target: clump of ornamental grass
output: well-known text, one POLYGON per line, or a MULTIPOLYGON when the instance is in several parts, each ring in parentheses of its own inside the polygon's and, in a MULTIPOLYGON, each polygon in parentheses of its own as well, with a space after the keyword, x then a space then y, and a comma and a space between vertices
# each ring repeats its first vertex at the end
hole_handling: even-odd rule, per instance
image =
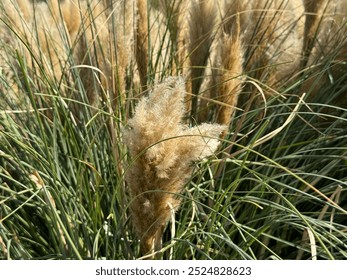
POLYGON ((254 80, 262 86, 262 92, 270 98, 279 88, 290 80, 292 74, 299 70, 299 65, 302 46, 302 37, 304 21, 304 9, 301 1, 282 1, 278 0, 272 1, 261 0, 257 1, 192 1, 188 15, 189 29, 186 33, 186 45, 189 50, 189 70, 182 71, 191 79, 191 85, 186 88, 192 92, 191 116, 199 122, 210 118, 221 124, 229 124, 232 120, 235 109, 243 103, 238 101, 240 95, 250 103, 254 100, 258 102, 258 98, 252 98, 259 92, 247 83, 242 89, 242 81, 254 80), (244 91, 248 95, 241 95, 244 91))
POLYGON ((51 79, 59 79, 62 75, 64 65, 60 62, 66 61, 68 55, 66 47, 67 45, 66 38, 62 34, 64 28, 62 23, 57 23, 47 4, 43 3, 38 3, 34 4, 27 0, 22 0, 14 1, 6 0, 1 3, 2 6, 0 12, 2 18, 0 25, 2 36, 1 45, 12 45, 15 49, 20 50, 20 54, 28 62, 28 66, 39 62, 48 69, 50 69, 49 75, 51 79))
POLYGON ((142 97, 137 106, 133 118, 128 121, 129 128, 123 134, 132 160, 126 172, 126 180, 129 188, 131 217, 137 235, 140 240, 142 254, 150 253, 154 250, 160 249, 163 232, 172 212, 176 211, 180 204, 180 194, 185 184, 191 175, 193 162, 212 155, 216 150, 219 144, 218 137, 225 127, 217 124, 204 124, 194 127, 189 127, 183 123, 185 108, 183 101, 185 93, 184 81, 179 78, 170 78, 162 83, 155 86, 147 97, 142 97))
MULTIPOLYGON (((230 1, 182 0, 144 1, 141 9, 136 0, 69 0, 61 1, 5 0, 0 2, 0 227, 0 259, 133 259, 139 256, 138 251, 147 238, 145 253, 161 246, 164 259, 346 259, 347 152, 346 65, 346 0, 317 1, 284 0, 230 1), (150 88, 154 80, 160 81, 177 72, 188 78, 186 99, 196 96, 193 111, 187 109, 187 118, 192 122, 215 121, 219 111, 233 109, 223 119, 230 122, 222 148, 223 155, 194 165, 198 167, 191 173, 191 160, 196 161, 212 152, 207 149, 198 155, 203 148, 191 149, 199 141, 208 146, 218 133, 210 137, 206 125, 190 129, 182 122, 162 121, 162 115, 173 116, 172 108, 181 103, 175 98, 165 100, 165 96, 178 96, 181 81, 174 79, 155 86, 149 96, 140 101, 132 122, 141 111, 148 121, 139 126, 148 136, 135 138, 127 152, 122 129, 134 111, 136 97, 147 93, 139 89, 140 66, 147 71, 142 77, 144 88, 150 88), (135 60, 137 42, 133 30, 143 23, 143 62, 135 60), (160 206, 162 210, 156 217, 139 213, 137 229, 131 222, 142 203, 145 209, 160 206), (176 181, 172 173, 183 162, 179 172, 188 171, 176 181), (76 104, 81 120, 75 118, 70 103, 76 104), (163 198, 163 204, 148 201, 143 198, 163 198), (241 83, 240 92, 231 90, 233 82, 241 83), (182 127, 182 135, 174 134, 172 127, 182 127), (169 228, 161 235, 170 212, 169 228), (192 92, 191 70, 197 90, 192 92), (129 153, 131 158, 126 167, 123 160, 129 153), (189 34, 195 25, 200 34, 189 34), (38 101, 49 99, 45 106, 39 106, 38 101), (210 14, 206 8, 214 5, 210 14), (265 102, 257 102, 260 95, 265 102), (187 150, 177 143, 185 143, 187 150), (234 101, 239 109, 234 111, 234 101), (173 185, 177 192, 170 190, 173 185)), ((127 141, 133 140, 127 134, 143 136, 131 130, 125 132, 127 141)), ((177 112, 183 117, 184 111, 181 107, 177 112)))
MULTIPOLYGON (((62 1, 55 0, 46 2, 41 1, 19 0, 15 1, 8 0, 2 1, 0 10, 1 18, 0 26, 1 30, 0 41, 1 48, 0 57, 14 67, 5 70, 10 73, 28 71, 32 80, 36 80, 44 88, 43 79, 59 83, 59 93, 67 98, 81 102, 88 101, 91 105, 99 106, 101 101, 112 104, 113 109, 116 109, 119 103, 124 102, 125 96, 125 77, 128 65, 132 56, 132 51, 134 16, 134 1, 130 0, 116 1, 76 0, 62 1), (19 55, 22 59, 23 65, 18 66, 16 61, 19 55), (81 96, 78 91, 82 86, 86 96, 81 96)), ((77 115, 81 112, 75 102, 72 106, 77 115)), ((51 105, 49 98, 45 98, 48 106, 51 105)), ((21 94, 20 89, 17 94, 21 94)))
MULTIPOLYGON (((237 11, 239 13, 241 30, 240 34, 243 46, 245 73, 251 77, 256 79, 270 87, 278 88, 286 82, 292 73, 298 70, 298 66, 300 59, 300 54, 302 43, 303 8, 300 0, 296 1, 285 1, 277 0, 273 1, 261 0, 256 1, 236 1, 233 5, 230 1, 225 1, 225 15, 226 19, 234 17, 237 11)), ((273 91, 268 93, 272 95, 273 91)))

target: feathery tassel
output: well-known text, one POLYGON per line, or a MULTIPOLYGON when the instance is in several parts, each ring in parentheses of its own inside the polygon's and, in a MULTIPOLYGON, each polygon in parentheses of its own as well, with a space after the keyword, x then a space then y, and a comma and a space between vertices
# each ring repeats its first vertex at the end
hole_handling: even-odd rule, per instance
POLYGON ((243 68, 243 52, 240 35, 240 21, 238 13, 233 19, 234 23, 229 33, 223 33, 220 58, 222 66, 222 71, 220 79, 218 83, 220 90, 217 90, 218 94, 217 99, 226 105, 220 107, 217 113, 217 122, 220 124, 229 126, 237 103, 239 94, 242 88, 242 80, 238 77, 242 74, 243 68))
POLYGON ((215 152, 219 144, 218 136, 225 130, 225 126, 214 124, 204 124, 191 128, 182 123, 182 119, 185 113, 185 107, 183 101, 185 93, 184 79, 172 77, 154 87, 148 97, 143 97, 137 105, 134 116, 128 123, 130 129, 124 132, 124 140, 128 147, 132 162, 127 171, 126 180, 129 187, 131 217, 136 233, 140 240, 141 254, 151 253, 161 248, 161 236, 170 217, 172 209, 177 210, 180 204, 179 196, 185 184, 191 175, 193 162, 211 155, 215 152))
POLYGON ((147 0, 137 0, 137 15, 138 17, 137 21, 136 42, 136 54, 135 54, 139 72, 141 86, 145 91, 147 84, 147 78, 148 56, 148 30, 149 32, 148 23, 147 0))

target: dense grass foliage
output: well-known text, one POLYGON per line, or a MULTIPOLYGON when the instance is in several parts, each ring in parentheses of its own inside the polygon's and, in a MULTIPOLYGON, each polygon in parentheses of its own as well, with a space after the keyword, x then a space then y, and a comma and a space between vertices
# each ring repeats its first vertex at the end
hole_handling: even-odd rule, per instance
MULTIPOLYGON (((347 62, 346 57, 337 59, 346 43, 346 35, 337 46, 329 51, 319 62, 319 67, 307 66, 287 79, 281 86, 272 87, 246 72, 236 111, 219 149, 214 156, 195 165, 193 174, 180 195, 181 206, 171 218, 164 233, 160 259, 347 259, 347 62), (337 75, 331 75, 337 64, 340 68, 337 75), (263 97, 268 90, 274 94, 263 97)), ((98 65, 86 66, 76 62, 72 53, 67 57, 68 63, 61 65, 66 74, 58 78, 52 76, 33 51, 30 62, 19 50, 1 48, 8 63, 0 68, 0 259, 136 259, 140 257, 139 239, 135 234, 129 212, 130 201, 125 176, 134 159, 130 158, 122 137, 125 128, 134 111, 138 97, 147 93, 139 84, 134 60, 126 68, 124 92, 115 95, 118 99, 115 106, 108 98, 110 89, 94 81, 91 86, 99 94, 97 103, 90 103, 89 92, 83 83, 81 67, 95 67, 95 76, 100 73, 96 69, 98 65), (5 67, 16 70, 11 77, 5 75, 5 67)), ((147 61, 147 85, 149 89, 155 81, 183 71, 176 68, 176 49, 173 43, 167 43, 171 23, 168 19, 162 41, 163 50, 147 61)), ((187 114, 187 121, 194 125, 196 121, 195 115, 187 114)), ((11 24, 0 18, 1 24, 11 24)), ((153 55, 150 43, 148 53, 153 55)), ((207 106, 214 106, 212 101, 207 106)))

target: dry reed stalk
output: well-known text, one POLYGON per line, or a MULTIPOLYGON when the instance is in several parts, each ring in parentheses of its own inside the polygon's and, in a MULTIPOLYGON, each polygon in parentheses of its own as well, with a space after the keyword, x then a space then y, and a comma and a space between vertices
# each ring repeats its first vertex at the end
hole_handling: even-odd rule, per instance
POLYGON ((204 92, 204 97, 209 97, 207 99, 201 98, 199 105, 199 121, 207 119, 208 111, 206 108, 217 107, 216 118, 217 123, 228 126, 229 125, 238 100, 238 96, 241 90, 241 86, 242 82, 240 78, 243 71, 243 48, 241 40, 240 21, 239 10, 240 12, 240 4, 238 1, 230 2, 224 2, 220 1, 219 5, 220 13, 218 25, 220 27, 211 48, 211 61, 206 69, 204 82, 201 87, 201 91, 204 92), (212 99, 212 104, 207 100, 212 99))
POLYGON ((137 0, 137 19, 136 42, 136 46, 135 55, 137 63, 140 78, 140 82, 143 90, 145 90, 147 86, 148 58, 148 39, 149 33, 148 35, 149 30, 148 21, 148 13, 147 0, 137 0))
MULTIPOLYGON (((195 0, 191 5, 189 22, 188 45, 188 49, 190 61, 190 68, 191 90, 193 94, 198 95, 199 93, 200 86, 203 80, 204 72, 206 66, 210 55, 210 50, 216 31, 217 7, 215 2, 211 0, 195 0)), ((193 96, 191 103, 191 116, 196 117, 198 102, 197 97, 193 96)))
MULTIPOLYGON (((127 68, 132 58, 133 50, 134 29, 135 21, 135 0, 122 0, 118 1, 106 0, 106 6, 107 18, 109 18, 110 24, 110 31, 109 47, 111 56, 110 59, 112 67, 112 72, 110 76, 110 88, 109 100, 105 99, 105 103, 111 102, 109 109, 110 116, 119 116, 121 119, 121 107, 125 106, 126 102, 126 74, 127 68)), ((118 147, 119 145, 120 132, 115 125, 113 117, 109 118, 108 127, 113 146, 112 150, 114 159, 118 162, 117 168, 119 174, 125 173, 122 164, 120 152, 118 147)))
POLYGON ((271 17, 268 12, 272 7, 273 2, 260 0, 253 3, 249 3, 243 5, 240 15, 240 20, 246 24, 242 27, 243 31, 243 38, 245 49, 245 71, 254 78, 260 80, 265 79, 265 67, 270 63, 267 48, 273 43, 272 38, 274 27, 274 21, 271 21, 271 17))
POLYGON ((190 128, 182 123, 182 119, 185 113, 185 107, 183 101, 185 93, 185 87, 183 79, 177 78, 169 78, 164 82, 155 86, 148 95, 140 100, 136 108, 134 116, 128 123, 130 129, 124 132, 124 140, 128 147, 132 161, 126 173, 126 180, 129 188, 131 217, 135 231, 140 240, 142 254, 150 253, 161 248, 161 240, 163 231, 170 217, 172 211, 176 211, 180 204, 180 195, 184 185, 191 175, 193 162, 211 155, 215 152, 219 144, 218 137, 225 127, 217 124, 204 124, 190 128))
POLYGON ((220 106, 220 107, 217 113, 217 123, 224 125, 229 126, 235 109, 242 86, 242 81, 240 77, 242 75, 243 67, 243 52, 240 35, 240 26, 239 17, 238 15, 234 17, 234 25, 231 29, 231 34, 224 33, 221 42, 222 46, 221 47, 220 61, 222 67, 216 69, 220 69, 221 73, 220 79, 217 83, 217 99, 228 106, 220 106))
MULTIPOLYGON (((142 88, 142 91, 147 89, 142 86, 147 86, 155 80, 159 80, 163 78, 164 73, 168 74, 174 72, 173 62, 174 58, 173 51, 174 43, 170 40, 173 39, 170 29, 169 19, 166 18, 166 14, 162 10, 161 4, 154 2, 148 1, 146 24, 144 27, 144 17, 145 15, 137 17, 138 21, 138 34, 137 38, 142 37, 145 42, 142 44, 140 43, 141 39, 137 40, 136 46, 136 52, 137 68, 142 88)), ((139 15, 141 10, 145 8, 138 8, 139 15)))

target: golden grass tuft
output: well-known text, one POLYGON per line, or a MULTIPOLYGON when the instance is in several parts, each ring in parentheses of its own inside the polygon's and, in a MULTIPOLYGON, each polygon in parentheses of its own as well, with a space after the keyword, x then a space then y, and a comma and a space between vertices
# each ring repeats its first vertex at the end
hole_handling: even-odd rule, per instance
POLYGON ((243 62, 242 54, 239 50, 241 49, 240 40, 234 40, 232 36, 226 36, 222 40, 223 47, 222 48, 221 58, 224 58, 223 63, 223 67, 222 74, 218 83, 217 92, 218 94, 217 99, 228 106, 220 106, 220 107, 217 113, 217 123, 225 125, 229 125, 234 111, 238 101, 238 97, 241 91, 242 81, 240 77, 242 74, 242 60, 243 62))
POLYGON ((149 30, 148 21, 149 21, 148 17, 148 13, 147 0, 137 0, 137 18, 136 41, 136 50, 135 54, 139 73, 141 86, 144 91, 147 85, 147 81, 148 59, 148 42, 149 30))
POLYGON ((262 0, 254 2, 248 1, 248 5, 242 8, 240 12, 241 24, 241 30, 243 30, 243 42, 245 49, 246 58, 245 63, 245 70, 248 75, 271 87, 277 88, 285 83, 288 79, 299 67, 302 44, 303 14, 303 8, 301 1, 277 0, 272 1, 262 0))
POLYGON ((151 91, 148 96, 141 99, 138 104, 133 118, 128 121, 129 129, 124 131, 124 140, 128 147, 132 161, 126 172, 126 180, 129 188, 131 216, 136 233, 140 240, 142 254, 150 253, 154 250, 160 250, 162 233, 169 219, 171 211, 177 210, 180 204, 180 195, 184 185, 191 175, 193 162, 211 155, 215 152, 219 144, 218 137, 226 127, 214 124, 204 124, 190 128, 182 123, 182 118, 184 117, 185 109, 183 101, 185 93, 185 87, 183 79, 177 78, 169 78, 161 84, 157 84, 151 91))
MULTIPOLYGON (((219 144, 218 137, 224 137, 231 122, 241 94, 253 102, 255 93, 252 87, 242 86, 245 79, 269 95, 303 81, 302 91, 315 95, 322 86, 334 82, 342 76, 341 87, 345 94, 347 47, 347 0, 234 0, 168 0, 160 1, 138 0, 67 0, 63 1, 3 0, 0 4, 0 73, 10 70, 14 74, 23 69, 18 65, 18 57, 23 58, 26 73, 42 93, 48 95, 48 84, 59 85, 56 94, 76 100, 80 88, 74 77, 80 78, 90 105, 97 106, 99 100, 111 107, 108 112, 110 116, 109 130, 114 132, 113 119, 116 107, 125 109, 117 115, 123 121, 132 105, 126 93, 142 94, 156 77, 158 81, 169 75, 182 73, 187 82, 180 78, 170 78, 154 86, 146 97, 141 98, 124 134, 124 142, 128 146, 131 162, 126 171, 126 178, 130 199, 130 211, 135 231, 140 241, 142 255, 160 249, 163 231, 171 214, 179 208, 181 201, 180 196, 184 186, 191 176, 193 162, 212 155, 217 149, 219 144), (182 121, 188 109, 190 117, 202 125, 190 128, 182 121), (71 69, 78 69, 79 74, 73 77, 71 69), (212 119, 218 124, 202 123, 212 119), (141 88, 137 88, 136 80, 140 80, 141 88)), ((340 94, 339 104, 347 104, 345 95, 340 94)), ((25 89, 20 86, 13 90, 22 95, 25 89)), ((7 92, 12 85, 8 85, 0 91, 7 92)), ((117 160, 122 157, 115 151, 117 160)), ((298 94, 289 90, 288 94, 298 94)), ((111 133, 114 141, 117 137, 111 133)))
POLYGON ((9 46, 19 50, 32 74, 36 76, 37 81, 41 79, 39 71, 35 71, 35 64, 39 64, 50 73, 50 79, 60 81, 68 79, 66 87, 62 86, 60 90, 62 95, 78 99, 78 96, 65 93, 65 89, 75 83, 71 76, 70 69, 72 65, 79 70, 82 83, 90 104, 97 105, 100 97, 107 94, 113 107, 116 108, 120 100, 125 100, 125 77, 127 68, 132 58, 132 48, 134 33, 134 0, 109 1, 89 0, 75 0, 39 2, 26 0, 4 0, 1 5, 1 17, 7 25, 0 23, 2 34, 0 38, 4 47, 9 46))
MULTIPOLYGON (((216 60, 216 64, 217 64, 212 72, 214 85, 211 85, 211 89, 215 92, 213 98, 220 101, 223 105, 218 107, 216 119, 217 123, 224 125, 229 126, 236 106, 237 106, 238 98, 242 88, 243 58, 243 50, 240 33, 240 19, 237 5, 234 13, 229 16, 227 12, 222 23, 222 31, 221 38, 219 42, 220 46, 219 47, 220 51, 216 60)), ((226 9, 227 11, 231 11, 231 9, 226 9)))

